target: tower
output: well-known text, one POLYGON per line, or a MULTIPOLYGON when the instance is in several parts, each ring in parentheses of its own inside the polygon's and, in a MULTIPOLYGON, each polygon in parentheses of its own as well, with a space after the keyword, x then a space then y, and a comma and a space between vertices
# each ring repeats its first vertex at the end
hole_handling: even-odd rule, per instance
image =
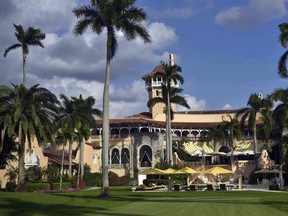
MULTIPOLYGON (((164 80, 165 73, 166 73, 162 62, 157 66, 155 67, 153 71, 148 74, 144 75, 142 78, 145 82, 145 87, 148 92, 148 100, 155 97, 162 97, 162 84, 164 80)), ((159 103, 149 108, 149 111, 152 115, 153 120, 158 114, 163 114, 165 108, 165 104, 161 104, 159 103)), ((173 54, 169 54, 169 65, 172 66, 174 65, 174 58, 173 54)), ((176 109, 176 105, 175 104, 171 104, 172 109, 175 113, 176 109)), ((176 87, 179 87, 179 83, 177 83, 172 86, 176 87)))

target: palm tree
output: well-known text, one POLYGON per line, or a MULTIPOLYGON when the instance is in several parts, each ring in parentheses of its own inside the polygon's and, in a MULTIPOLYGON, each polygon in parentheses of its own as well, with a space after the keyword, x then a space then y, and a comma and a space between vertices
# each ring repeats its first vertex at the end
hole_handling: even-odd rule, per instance
POLYGON ((22 84, 20 85, 15 85, 13 90, 10 94, 0 97, 0 125, 2 125, 1 134, 6 133, 7 131, 9 137, 15 136, 16 133, 17 138, 15 141, 18 145, 18 157, 19 155, 18 166, 19 170, 18 177, 18 182, 19 186, 23 186, 24 182, 24 157, 25 143, 27 139, 29 149, 31 149, 31 142, 34 136, 37 138, 38 143, 50 142, 53 131, 53 123, 52 123, 58 114, 58 103, 57 97, 48 90, 35 85, 28 89, 22 84))
POLYGON ((279 89, 274 90, 269 97, 272 100, 279 103, 274 110, 272 114, 272 116, 274 124, 273 124, 282 134, 282 136, 285 135, 288 124, 288 88, 286 89, 279 88, 279 89))
POLYGON ((263 117, 262 118, 266 119, 270 118, 266 115, 268 114, 267 110, 270 110, 272 107, 272 101, 267 98, 262 98, 261 94, 252 93, 254 94, 251 94, 248 100, 247 107, 239 110, 236 115, 237 118, 240 117, 240 125, 243 130, 246 125, 247 120, 248 122, 248 128, 253 131, 253 137, 254 153, 255 165, 256 169, 258 167, 257 160, 257 154, 258 150, 257 141, 257 120, 259 119, 257 115, 259 114, 263 117))
POLYGON ((110 75, 110 67, 111 61, 115 55, 118 47, 117 40, 116 31, 120 29, 128 40, 133 40, 140 36, 146 44, 151 42, 150 36, 146 28, 141 23, 147 19, 146 14, 143 9, 139 9, 134 6, 136 0, 91 0, 91 5, 87 6, 82 6, 76 7, 73 11, 77 18, 80 18, 74 29, 74 35, 82 35, 86 30, 90 26, 95 33, 99 35, 106 29, 107 30, 106 55, 106 68, 104 89, 103 96, 103 122, 102 126, 103 130, 102 137, 102 175, 103 185, 102 183, 101 197, 110 196, 109 182, 108 177, 108 156, 109 134, 109 97, 110 75))
POLYGON ((214 151, 216 151, 216 146, 217 142, 222 141, 225 137, 225 133, 223 129, 222 125, 214 125, 212 126, 208 129, 208 130, 207 134, 205 134, 207 141, 207 142, 211 141, 214 151))
POLYGON ((83 180, 84 172, 84 146, 85 140, 89 139, 90 135, 90 129, 95 127, 95 121, 94 116, 102 117, 102 113, 99 109, 93 108, 93 107, 95 103, 95 99, 91 96, 85 99, 80 94, 79 98, 72 97, 77 112, 81 117, 77 126, 76 125, 77 134, 77 138, 79 142, 80 146, 80 167, 81 177, 83 180))
POLYGON ((4 54, 5 58, 10 51, 21 47, 22 48, 23 68, 23 85, 26 86, 26 59, 29 52, 29 46, 33 45, 34 46, 39 46, 43 48, 44 48, 44 46, 41 41, 45 39, 45 34, 41 33, 41 29, 36 29, 32 27, 29 27, 25 32, 21 25, 17 25, 13 24, 16 30, 15 35, 19 43, 13 44, 6 48, 4 54))
POLYGON ((17 168, 16 168, 11 165, 10 165, 8 169, 7 170, 7 171, 4 176, 4 177, 8 177, 8 179, 6 179, 10 182, 12 182, 16 183, 17 175, 18 175, 17 172, 17 168))
POLYGON ((241 128, 238 120, 235 115, 233 118, 229 115, 228 114, 229 120, 225 120, 222 116, 222 126, 228 133, 228 137, 229 145, 231 152, 231 165, 233 169, 234 161, 234 150, 236 146, 236 140, 240 138, 241 134, 241 128))
MULTIPOLYGON (((281 57, 278 63, 278 74, 280 77, 285 79, 288 78, 288 74, 286 64, 287 59, 288 55, 288 49, 281 57)), ((288 36, 288 23, 283 23, 279 25, 280 32, 279 40, 281 44, 284 48, 287 48, 288 36)))
POLYGON ((187 102, 185 98, 177 94, 183 93, 183 89, 170 86, 167 89, 167 85, 163 84, 162 83, 162 88, 163 96, 161 97, 156 97, 152 98, 147 102, 147 106, 150 107, 154 106, 156 104, 160 103, 165 104, 164 112, 166 113, 166 159, 168 163, 173 165, 172 145, 171 134, 171 119, 173 119, 174 113, 172 109, 171 108, 171 104, 175 104, 183 106, 189 109, 190 107, 187 102))
MULTIPOLYGON (((95 104, 95 99, 91 96, 86 99, 84 99, 80 94, 79 98, 75 97, 71 97, 71 99, 66 96, 63 94, 61 94, 60 97, 62 100, 61 112, 56 121, 58 125, 59 128, 63 127, 67 127, 71 129, 72 130, 80 131, 83 126, 85 125, 89 127, 90 128, 94 127, 95 123, 94 115, 101 116, 102 112, 99 110, 95 108, 93 108, 94 102, 95 104)), ((70 139, 69 142, 69 172, 68 172, 71 177, 72 174, 72 149, 73 139, 70 139)), ((79 153, 82 154, 84 153, 79 153)))
POLYGON ((75 131, 70 129, 72 128, 64 127, 60 129, 59 129, 56 134, 55 139, 56 143, 62 145, 62 156, 61 163, 60 180, 60 190, 62 190, 62 181, 64 169, 64 159, 65 147, 68 141, 73 140, 74 140, 75 136, 75 131))

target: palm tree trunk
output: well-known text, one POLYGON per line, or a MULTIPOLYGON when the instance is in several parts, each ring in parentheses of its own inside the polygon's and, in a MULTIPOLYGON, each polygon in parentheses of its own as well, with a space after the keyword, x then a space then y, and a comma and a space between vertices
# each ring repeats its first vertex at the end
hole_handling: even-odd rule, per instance
POLYGON ((257 147, 257 135, 256 122, 253 127, 253 141, 254 153, 254 157, 255 167, 257 170, 258 166, 257 153, 258 152, 257 147))
POLYGON ((18 163, 18 184, 20 187, 25 184, 25 177, 24 173, 25 167, 25 159, 24 155, 25 147, 25 140, 22 133, 22 124, 20 121, 19 126, 19 139, 18 154, 19 158, 18 163))
POLYGON ((80 149, 80 166, 81 170, 80 168, 81 172, 80 170, 81 179, 83 179, 84 173, 84 146, 85 138, 83 138, 81 142, 80 149))
POLYGON ((169 140, 170 142, 169 135, 169 127, 168 122, 169 122, 168 118, 169 118, 167 111, 167 108, 166 111, 166 161, 169 165, 171 160, 170 155, 170 147, 169 140))
POLYGON ((108 174, 108 157, 109 137, 109 98, 110 78, 110 66, 111 56, 110 51, 111 47, 110 34, 108 29, 107 38, 106 68, 105 81, 105 82, 103 94, 103 121, 102 126, 103 124, 102 143, 102 188, 100 196, 105 197, 110 197, 110 192, 108 174))
POLYGON ((71 176, 72 176, 72 142, 74 141, 70 140, 69 141, 69 168, 68 175, 71 176))
POLYGON ((22 53, 23 57, 23 83, 22 83, 26 88, 26 81, 27 83, 26 78, 26 54, 23 49, 22 53))
POLYGON ((62 189, 62 181, 63 177, 64 165, 64 144, 63 142, 62 153, 61 167, 60 178, 60 192, 62 189))
POLYGON ((166 107, 167 113, 167 130, 168 128, 167 134, 168 138, 167 143, 169 147, 169 159, 168 163, 173 166, 174 162, 173 160, 172 145, 171 127, 171 119, 170 102, 170 98, 169 91, 171 90, 168 90, 167 93, 167 109, 166 107))

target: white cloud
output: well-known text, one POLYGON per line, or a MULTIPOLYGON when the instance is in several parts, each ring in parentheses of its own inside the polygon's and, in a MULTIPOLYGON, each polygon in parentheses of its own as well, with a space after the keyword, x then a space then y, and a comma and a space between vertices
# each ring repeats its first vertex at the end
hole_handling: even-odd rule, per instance
POLYGON ((249 5, 245 6, 238 6, 232 7, 228 9, 217 14, 215 18, 216 23, 223 26, 228 26, 237 29, 244 29, 254 27, 268 21, 270 21, 284 17, 287 13, 287 9, 285 0, 250 0, 249 5))
MULTIPOLYGON (((201 110, 205 110, 206 108, 206 104, 205 100, 201 99, 203 100, 196 101, 198 100, 193 96, 186 94, 183 95, 183 96, 187 101, 187 102, 190 107, 189 111, 190 110, 195 111, 201 110)), ((187 111, 187 109, 186 108, 181 106, 177 106, 177 111, 187 111)))
POLYGON ((233 107, 229 104, 225 104, 222 109, 227 110, 231 110, 232 108, 233 107))

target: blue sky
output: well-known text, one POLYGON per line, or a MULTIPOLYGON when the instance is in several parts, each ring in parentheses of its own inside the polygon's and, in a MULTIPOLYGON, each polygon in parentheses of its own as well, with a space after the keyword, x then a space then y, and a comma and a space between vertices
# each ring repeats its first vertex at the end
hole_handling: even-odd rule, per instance
MULTIPOLYGON (((176 1, 168 0, 137 0, 136 5, 144 8, 149 18, 145 24, 152 37, 153 43, 148 45, 139 40, 128 43, 119 31, 118 36, 119 47, 111 69, 111 117, 122 117, 149 110, 146 106, 148 96, 141 79, 142 75, 151 72, 161 61, 168 62, 168 54, 172 52, 175 56, 175 63, 182 67, 182 74, 185 78, 184 89, 184 95, 193 110, 211 110, 227 108, 235 109, 245 107, 250 94, 260 92, 265 95, 280 87, 286 88, 288 81, 280 79, 277 74, 277 64, 280 57, 285 51, 278 42, 279 32, 278 25, 283 22, 287 22, 287 0, 180 0, 176 1)), ((6 31, 0 31, 0 49, 3 53, 7 46, 16 42, 13 23, 21 24, 26 28, 30 26, 41 29, 47 35, 44 42, 45 48, 31 47, 27 62, 28 84, 32 85, 37 83, 48 88, 57 95, 61 93, 72 96, 92 96, 96 98, 96 106, 101 108, 102 103, 103 80, 105 69, 105 34, 98 36, 89 30, 80 37, 75 37, 71 32, 77 21, 71 10, 81 4, 89 4, 89 0, 42 0, 24 0, 20 2, 16 0, 0 0, 0 27, 6 31)), ((6 57, 0 57, 0 84, 20 83, 22 79, 21 52, 15 50, 6 57)))

